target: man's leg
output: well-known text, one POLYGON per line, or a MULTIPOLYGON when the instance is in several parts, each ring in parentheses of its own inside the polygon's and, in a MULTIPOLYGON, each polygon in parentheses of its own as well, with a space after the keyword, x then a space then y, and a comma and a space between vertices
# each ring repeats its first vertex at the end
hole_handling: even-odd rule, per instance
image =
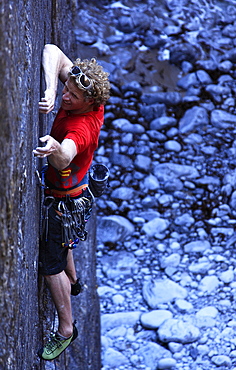
POLYGON ((71 295, 71 284, 69 279, 64 270, 60 273, 55 275, 50 275, 44 276, 47 282, 55 305, 58 313, 59 321, 58 333, 67 338, 71 336, 73 332, 73 324, 71 304, 70 293, 71 295))
POLYGON ((69 279, 71 284, 75 284, 77 280, 77 278, 75 266, 74 261, 73 254, 72 250, 68 250, 67 261, 67 265, 65 269, 65 272, 69 279))

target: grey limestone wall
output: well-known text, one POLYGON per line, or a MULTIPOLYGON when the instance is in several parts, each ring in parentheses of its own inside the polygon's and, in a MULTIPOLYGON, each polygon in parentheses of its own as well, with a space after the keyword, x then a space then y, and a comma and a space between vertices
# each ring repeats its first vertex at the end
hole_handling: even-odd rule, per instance
MULTIPOLYGON (((0 332, 1 343, 0 356, 0 369, 9 370, 21 370, 44 369, 48 366, 37 358, 37 350, 41 346, 43 336, 50 323, 45 319, 49 312, 53 318, 53 313, 50 297, 47 293, 42 279, 38 277, 37 261, 38 257, 39 220, 41 193, 37 184, 36 169, 40 168, 40 161, 32 157, 32 149, 38 145, 38 136, 46 134, 53 118, 53 113, 46 117, 40 117, 38 113, 38 104, 43 88, 41 64, 41 53, 45 43, 55 43, 67 53, 73 55, 74 45, 72 24, 75 1, 71 0, 47 0, 41 1, 13 0, 2 0, 0 4, 0 152, 1 174, 0 199, 0 315, 1 319, 0 332)), ((64 355, 61 361, 61 368, 65 368, 67 360, 64 355)))

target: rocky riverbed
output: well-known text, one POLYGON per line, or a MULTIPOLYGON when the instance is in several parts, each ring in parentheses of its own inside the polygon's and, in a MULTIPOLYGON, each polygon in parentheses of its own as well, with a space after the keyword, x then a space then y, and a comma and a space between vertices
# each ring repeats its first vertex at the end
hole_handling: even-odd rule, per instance
POLYGON ((138 1, 125 0, 117 2, 105 1, 80 3, 75 28, 79 54, 83 57, 96 56, 110 74, 112 93, 106 108, 105 122, 95 160, 106 164, 110 170, 110 186, 102 197, 97 199, 98 225, 97 268, 98 289, 101 305, 102 345, 102 356, 103 370, 155 370, 159 369, 186 370, 236 369, 236 306, 235 302, 236 288, 235 274, 236 268, 235 242, 236 190, 235 172, 236 162, 235 119, 236 71, 236 7, 234 1, 220 0, 155 0, 138 1))

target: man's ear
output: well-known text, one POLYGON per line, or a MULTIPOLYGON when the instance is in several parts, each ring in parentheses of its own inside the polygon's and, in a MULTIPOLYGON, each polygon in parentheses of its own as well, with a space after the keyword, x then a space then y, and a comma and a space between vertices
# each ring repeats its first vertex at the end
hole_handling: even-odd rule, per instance
POLYGON ((93 99, 95 98, 89 98, 88 101, 90 105, 93 105, 95 100, 93 99))

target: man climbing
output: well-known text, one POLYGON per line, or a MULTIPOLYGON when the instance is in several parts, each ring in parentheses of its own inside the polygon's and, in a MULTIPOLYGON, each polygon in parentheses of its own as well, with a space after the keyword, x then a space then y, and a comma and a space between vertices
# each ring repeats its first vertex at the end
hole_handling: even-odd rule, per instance
POLYGON ((50 290, 58 315, 59 322, 58 331, 50 337, 45 346, 39 352, 39 356, 46 360, 52 360, 62 353, 78 335, 76 327, 73 323, 70 294, 77 295, 81 289, 77 277, 72 253, 72 249, 79 239, 84 240, 86 236, 85 223, 91 211, 93 196, 88 187, 87 173, 91 164, 94 152, 97 147, 99 134, 104 118, 104 105, 109 97, 110 85, 108 79, 108 73, 104 72, 102 67, 98 65, 95 59, 87 60, 77 59, 73 64, 57 46, 50 44, 44 46, 42 62, 45 74, 46 88, 44 96, 39 103, 39 111, 46 114, 53 110, 57 91, 58 77, 64 84, 61 106, 54 121, 50 134, 40 138, 40 141, 47 145, 37 147, 33 152, 36 157, 43 158, 47 157, 48 165, 45 175, 45 211, 43 233, 41 240, 39 258, 39 266, 40 272, 45 278, 50 290))

